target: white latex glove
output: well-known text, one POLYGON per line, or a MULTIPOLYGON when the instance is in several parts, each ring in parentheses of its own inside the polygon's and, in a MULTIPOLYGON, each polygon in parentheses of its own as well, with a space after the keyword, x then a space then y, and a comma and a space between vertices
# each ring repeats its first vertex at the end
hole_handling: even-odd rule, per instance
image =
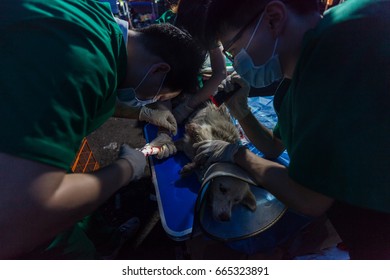
POLYGON ((140 179, 144 174, 144 170, 146 166, 146 158, 143 153, 139 151, 132 148, 125 144, 123 144, 120 148, 118 158, 127 160, 131 166, 133 171, 133 174, 130 181, 140 179))
POLYGON ((194 110, 194 109, 187 105, 187 102, 183 102, 174 108, 173 112, 172 112, 177 122, 177 123, 181 124, 194 110))
POLYGON ((241 88, 235 92, 229 99, 224 102, 228 108, 232 116, 238 120, 238 121, 242 119, 248 115, 251 111, 248 105, 248 97, 250 89, 249 84, 245 81, 235 72, 234 72, 224 80, 222 81, 218 88, 219 90, 223 90, 227 92, 230 92, 234 90, 234 84, 238 84, 241 88))
POLYGON ((240 147, 239 143, 232 144, 221 140, 207 140, 194 144, 193 146, 196 150, 196 155, 193 161, 199 164, 204 164, 208 165, 215 162, 230 162, 234 163, 234 156, 240 147))
POLYGON ((149 144, 152 146, 161 147, 159 153, 154 156, 159 159, 166 158, 176 153, 177 149, 173 141, 172 140, 171 136, 163 132, 160 132, 158 136, 149 144))
POLYGON ((175 118, 172 113, 168 110, 162 110, 152 109, 145 106, 142 106, 139 115, 139 120, 141 121, 145 121, 168 130, 174 135, 178 134, 177 133, 177 123, 175 118))

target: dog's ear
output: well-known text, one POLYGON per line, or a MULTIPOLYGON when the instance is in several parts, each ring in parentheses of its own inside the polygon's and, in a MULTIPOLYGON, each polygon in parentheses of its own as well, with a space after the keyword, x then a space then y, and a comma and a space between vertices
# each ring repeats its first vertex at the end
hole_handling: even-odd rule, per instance
POLYGON ((256 199, 253 193, 248 189, 241 203, 242 204, 248 207, 252 212, 256 210, 257 206, 256 199))

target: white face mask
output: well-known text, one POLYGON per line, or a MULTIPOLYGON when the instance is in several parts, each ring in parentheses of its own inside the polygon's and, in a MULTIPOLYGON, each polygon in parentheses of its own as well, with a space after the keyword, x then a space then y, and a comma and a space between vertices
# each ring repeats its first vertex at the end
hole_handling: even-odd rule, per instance
POLYGON ((282 79, 283 75, 280 64, 279 57, 275 52, 278 43, 278 39, 276 39, 272 55, 263 65, 256 66, 253 61, 251 57, 246 50, 249 46, 263 18, 264 12, 258 22, 254 30, 248 43, 245 48, 241 49, 239 53, 234 57, 234 68, 238 74, 254 88, 260 88, 265 87, 273 83, 282 79))
POLYGON ((140 107, 157 102, 158 100, 158 94, 160 93, 161 89, 166 77, 166 73, 165 75, 156 94, 155 94, 153 98, 144 100, 138 98, 136 92, 136 91, 141 85, 144 81, 152 68, 150 68, 136 87, 137 88, 130 88, 118 89, 117 92, 117 96, 120 101, 132 107, 140 107))

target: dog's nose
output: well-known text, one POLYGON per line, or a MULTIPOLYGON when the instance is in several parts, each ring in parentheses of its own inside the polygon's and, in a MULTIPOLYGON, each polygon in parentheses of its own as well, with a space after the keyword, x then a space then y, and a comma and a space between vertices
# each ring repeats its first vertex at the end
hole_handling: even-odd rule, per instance
POLYGON ((229 221, 230 219, 230 215, 229 217, 228 213, 224 212, 222 214, 221 212, 218 216, 218 219, 221 221, 229 221))

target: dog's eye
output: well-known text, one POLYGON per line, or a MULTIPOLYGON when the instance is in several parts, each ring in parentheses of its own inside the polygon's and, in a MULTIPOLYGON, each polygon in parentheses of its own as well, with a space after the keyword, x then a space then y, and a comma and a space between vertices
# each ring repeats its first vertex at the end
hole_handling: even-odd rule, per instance
POLYGON ((241 200, 237 198, 233 200, 235 201, 233 202, 239 202, 241 200))

